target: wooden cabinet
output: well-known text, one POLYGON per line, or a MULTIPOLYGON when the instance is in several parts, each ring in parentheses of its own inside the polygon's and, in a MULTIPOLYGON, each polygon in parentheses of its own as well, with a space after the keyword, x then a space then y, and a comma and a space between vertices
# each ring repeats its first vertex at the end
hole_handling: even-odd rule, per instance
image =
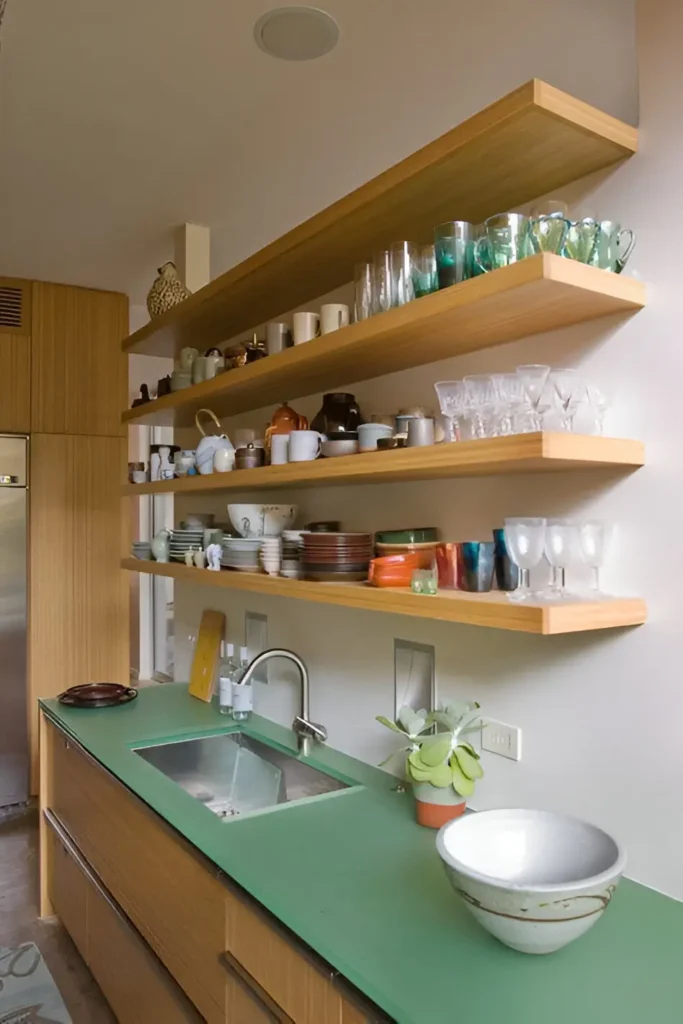
MULTIPOLYGON (((43 719, 41 805, 71 839, 93 875, 139 934, 136 939, 155 954, 209 1024, 374 1024, 388 1019, 361 999, 351 998, 333 970, 228 880, 62 731, 43 719)), ((87 950, 94 973, 121 1024, 142 1024, 156 1017, 175 1024, 176 1017, 157 1014, 136 1015, 136 1001, 121 992, 110 997, 105 980, 126 971, 127 945, 120 925, 87 894, 87 950)), ((72 865, 63 864, 50 836, 44 834, 41 849, 42 906, 47 914, 52 906, 70 931, 82 932, 81 902, 69 894, 79 890, 72 865)), ((137 977, 132 969, 131 992, 137 977)))
POLYGON ((33 779, 36 784, 38 697, 53 696, 71 685, 100 680, 129 683, 129 625, 127 580, 119 568, 123 527, 118 490, 125 459, 124 439, 114 438, 36 434, 31 437, 29 507, 30 538, 29 601, 29 694, 33 779))
POLYGON ((49 896, 55 912, 68 932, 84 959, 87 958, 87 879, 53 829, 46 829, 44 833, 44 841, 48 844, 50 869, 48 880, 49 896))
POLYGON ((121 294, 34 281, 32 291, 32 359, 31 364, 32 430, 43 433, 121 436, 120 411, 127 406, 127 365, 119 346, 128 329, 128 298, 121 294))
POLYGON ((32 283, 24 280, 5 278, 0 278, 0 433, 28 433, 31 428, 31 305, 32 283))

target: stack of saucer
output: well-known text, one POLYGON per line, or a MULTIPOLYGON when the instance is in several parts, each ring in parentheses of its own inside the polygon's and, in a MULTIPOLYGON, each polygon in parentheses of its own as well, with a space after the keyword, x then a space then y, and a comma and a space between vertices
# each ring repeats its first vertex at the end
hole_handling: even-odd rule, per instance
POLYGON ((147 541, 135 541, 132 545, 132 553, 134 558, 145 560, 149 560, 152 558, 151 551, 151 543, 147 541))
POLYGON ((240 571, 262 573, 262 569, 259 562, 259 554, 263 539, 258 537, 253 539, 224 537, 222 549, 221 565, 226 568, 234 569, 240 571))
POLYGON ((283 545, 282 554, 281 575, 288 578, 298 579, 300 575, 300 558, 303 541, 303 536, 306 531, 296 530, 284 530, 282 536, 283 545))
POLYGON ((370 533, 304 533, 301 558, 302 574, 306 579, 322 582, 341 582, 345 583, 360 582, 367 579, 369 563, 373 553, 373 539, 370 533))
POLYGON ((260 558, 262 567, 268 575, 275 576, 279 576, 282 562, 282 541, 280 537, 263 538, 260 550, 260 558))
POLYGON ((204 536, 204 531, 203 527, 194 527, 190 528, 182 528, 171 530, 170 547, 170 557, 172 560, 183 561, 186 552, 191 549, 197 550, 203 548, 204 536))

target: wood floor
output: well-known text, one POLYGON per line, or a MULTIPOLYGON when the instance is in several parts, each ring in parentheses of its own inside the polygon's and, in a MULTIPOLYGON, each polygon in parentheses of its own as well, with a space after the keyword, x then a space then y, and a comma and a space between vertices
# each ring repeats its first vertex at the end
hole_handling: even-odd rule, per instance
POLYGON ((84 962, 66 932, 56 919, 44 922, 39 921, 37 896, 38 872, 37 812, 33 809, 19 814, 0 813, 0 946, 14 947, 25 942, 34 942, 40 950, 72 1018, 73 1024, 116 1024, 116 1020, 84 962))

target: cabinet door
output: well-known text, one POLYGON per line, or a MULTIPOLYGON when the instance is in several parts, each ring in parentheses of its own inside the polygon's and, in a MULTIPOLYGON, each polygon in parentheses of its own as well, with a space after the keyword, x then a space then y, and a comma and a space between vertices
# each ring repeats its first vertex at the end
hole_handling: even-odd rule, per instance
POLYGON ((82 956, 86 960, 87 881, 84 875, 52 828, 48 827, 44 834, 44 840, 48 845, 48 861, 49 867, 48 894, 55 912, 70 935, 82 956))
POLYGON ((127 406, 127 361, 121 350, 121 340, 128 332, 128 299, 121 294, 34 281, 32 307, 32 429, 44 433, 122 436, 121 411, 127 406))
POLYGON ((30 407, 30 351, 31 341, 29 337, 17 334, 0 332, 0 432, 15 433, 29 433, 31 428, 30 407))
POLYGON ((30 441, 29 539, 29 696, 33 791, 36 783, 38 698, 55 696, 69 686, 99 680, 129 683, 129 626, 127 581, 120 567, 123 525, 119 488, 125 455, 123 439, 37 434, 30 441))

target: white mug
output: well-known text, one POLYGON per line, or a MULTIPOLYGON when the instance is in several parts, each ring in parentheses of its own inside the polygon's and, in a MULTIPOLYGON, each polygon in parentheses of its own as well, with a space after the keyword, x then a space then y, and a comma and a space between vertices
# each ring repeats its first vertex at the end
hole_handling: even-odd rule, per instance
POLYGON ((299 312, 293 314, 293 337, 295 346, 309 341, 316 337, 320 334, 320 317, 317 313, 309 312, 299 312))
POLYGON ((235 457, 234 449, 229 449, 222 447, 215 450, 213 456, 213 471, 220 473, 231 471, 234 467, 235 457))
POLYGON ((326 440, 325 436, 313 430, 298 430, 290 432, 289 439, 289 462, 295 462, 310 461, 316 459, 320 454, 322 441, 326 440))
POLYGON ((333 303, 322 305, 320 320, 322 334, 330 333, 349 324, 349 308, 346 304, 333 303))
POLYGON ((289 446, 290 434, 273 434, 270 439, 271 451, 271 464, 274 465, 286 464, 289 460, 289 446))

